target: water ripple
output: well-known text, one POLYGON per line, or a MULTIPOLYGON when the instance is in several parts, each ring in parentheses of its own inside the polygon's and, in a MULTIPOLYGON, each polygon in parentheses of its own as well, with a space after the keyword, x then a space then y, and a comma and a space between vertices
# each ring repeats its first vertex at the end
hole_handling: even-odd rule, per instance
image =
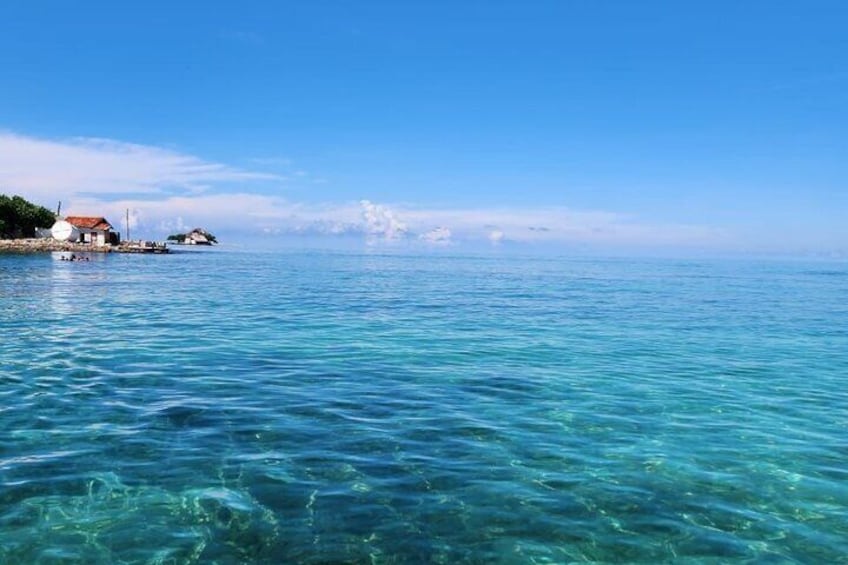
POLYGON ((326 254, 260 254, 219 251, 155 257, 110 255, 83 265, 47 256, 0 256, 0 562, 158 563, 403 562, 604 562, 715 561, 838 562, 848 555, 846 461, 848 315, 844 267, 801 264, 326 254))

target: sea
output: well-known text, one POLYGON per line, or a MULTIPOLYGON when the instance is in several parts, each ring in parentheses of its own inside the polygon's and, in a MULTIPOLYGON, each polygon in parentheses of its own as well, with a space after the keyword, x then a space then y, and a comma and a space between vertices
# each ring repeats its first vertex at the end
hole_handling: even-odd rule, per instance
POLYGON ((848 261, 604 258, 408 252, 373 249, 360 252, 266 251, 221 248, 159 255, 92 254, 89 261, 62 261, 62 254, 0 255, 0 564, 472 563, 848 563, 848 261))

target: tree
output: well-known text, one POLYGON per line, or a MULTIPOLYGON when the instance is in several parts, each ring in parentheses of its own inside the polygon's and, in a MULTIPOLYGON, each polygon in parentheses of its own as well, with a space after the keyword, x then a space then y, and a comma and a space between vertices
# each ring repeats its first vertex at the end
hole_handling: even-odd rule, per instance
POLYGON ((55 220, 55 216, 51 211, 43 207, 29 202, 16 194, 13 198, 0 193, 0 238, 11 238, 34 237, 36 227, 51 227, 55 220))

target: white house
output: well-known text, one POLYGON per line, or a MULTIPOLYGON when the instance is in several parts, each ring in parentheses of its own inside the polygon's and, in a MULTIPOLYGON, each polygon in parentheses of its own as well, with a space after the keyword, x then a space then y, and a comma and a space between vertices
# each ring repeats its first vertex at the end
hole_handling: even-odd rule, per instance
POLYGON ((101 217, 67 216, 64 221, 70 224, 79 231, 79 241, 82 243, 89 243, 95 245, 117 244, 119 241, 119 235, 105 218, 101 217))

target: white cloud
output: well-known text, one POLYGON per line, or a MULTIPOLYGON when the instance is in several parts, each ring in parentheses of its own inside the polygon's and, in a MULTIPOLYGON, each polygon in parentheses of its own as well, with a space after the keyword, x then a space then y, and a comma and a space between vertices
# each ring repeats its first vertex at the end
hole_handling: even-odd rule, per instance
POLYGON ((451 245, 452 241, 451 239, 452 233, 450 229, 440 226, 418 236, 420 240, 428 244, 438 246, 446 246, 451 245))
POLYGON ((157 231, 162 232, 166 232, 170 234, 181 233, 185 233, 194 227, 186 224, 181 216, 177 216, 174 220, 162 219, 159 222, 157 231))
POLYGON ((362 207, 362 215, 364 222, 364 230, 367 235, 369 243, 374 243, 380 241, 396 241, 405 238, 409 232, 406 224, 398 219, 396 215, 392 210, 385 206, 373 203, 367 200, 362 200, 360 203, 362 207))
POLYGON ((716 243, 726 240, 726 235, 720 230, 699 226, 662 224, 652 225, 641 223, 628 216, 604 211, 579 211, 561 207, 533 207, 511 208, 484 207, 457 209, 437 209, 393 207, 395 215, 407 224, 411 232, 421 233, 441 225, 449 228, 454 239, 488 242, 496 245, 507 241, 517 243, 551 243, 612 245, 616 244, 635 245, 700 244, 716 243))
MULTIPOLYGON (((130 226, 138 236, 156 237, 198 226, 217 232, 363 237, 370 244, 382 243, 436 245, 523 243, 527 244, 672 245, 720 245, 731 240, 721 230, 695 225, 647 224, 629 216, 603 211, 580 211, 562 207, 529 206, 518 208, 480 206, 461 208, 435 208, 371 202, 316 203, 296 202, 259 192, 257 182, 282 182, 284 177, 237 168, 168 149, 109 140, 85 138, 55 141, 0 132, 0 189, 52 207, 56 200, 62 200, 65 213, 104 215, 123 230, 127 208, 131 211, 130 226), (227 190, 237 182, 239 190, 227 190)), ((291 173, 296 177, 310 177, 299 168, 291 173)))
POLYGON ((337 236, 363 237, 368 244, 415 244, 444 246, 475 242, 495 246, 508 242, 526 244, 671 245, 701 245, 722 243, 727 237, 720 231, 695 226, 667 225, 653 226, 634 222, 625 217, 613 214, 530 208, 507 210, 492 208, 460 209, 413 209, 370 202, 315 204, 288 201, 282 198, 241 192, 229 194, 211 194, 167 197, 153 201, 130 199, 109 202, 94 198, 77 199, 69 213, 94 213, 106 215, 116 226, 124 224, 124 215, 127 209, 132 210, 131 229, 145 229, 158 236, 198 226, 217 231, 247 234, 337 236))
POLYGON ((155 200, 123 199, 109 202, 95 197, 76 199, 67 213, 104 215, 115 223, 116 218, 123 225, 127 208, 138 219, 130 225, 161 233, 183 228, 204 227, 213 230, 249 233, 301 233, 328 234, 345 232, 345 226, 358 224, 359 207, 355 206, 329 208, 322 206, 310 206, 289 202, 281 198, 242 192, 226 194, 209 194, 194 196, 171 196, 155 200))
POLYGON ((78 138, 56 141, 0 132, 0 187, 41 201, 72 200, 77 196, 88 194, 128 194, 173 192, 202 193, 212 184, 277 179, 273 175, 242 170, 163 148, 95 138, 78 138))

